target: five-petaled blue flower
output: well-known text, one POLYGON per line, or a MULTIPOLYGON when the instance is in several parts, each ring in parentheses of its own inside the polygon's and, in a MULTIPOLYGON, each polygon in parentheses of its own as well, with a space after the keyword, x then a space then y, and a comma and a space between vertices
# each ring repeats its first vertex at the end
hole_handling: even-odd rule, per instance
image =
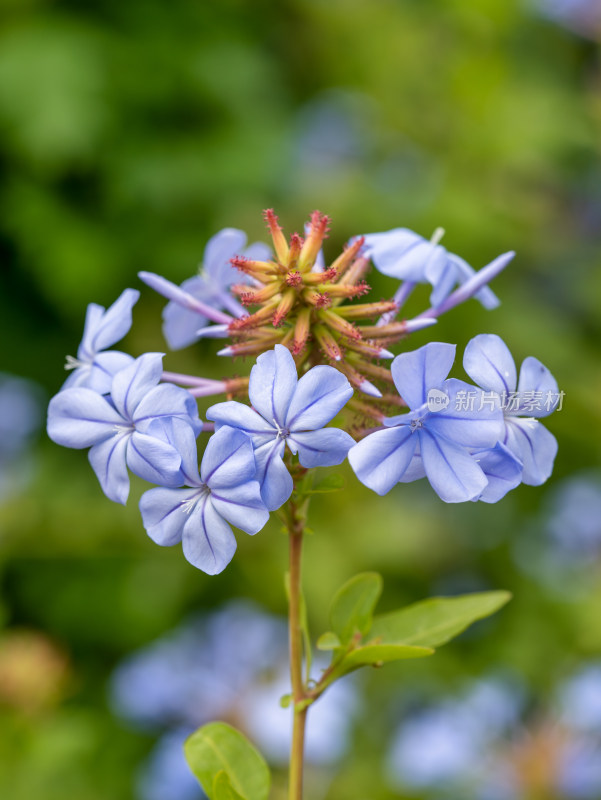
POLYGON ((493 448, 503 435, 503 416, 498 396, 484 397, 484 393, 458 379, 446 379, 455 358, 455 345, 432 342, 413 352, 401 354, 392 362, 391 371, 397 389, 411 412, 384 420, 385 429, 370 434, 349 451, 349 461, 359 480, 380 495, 387 493, 397 482, 417 479, 426 476, 437 493, 445 502, 462 502, 480 497, 489 483, 485 473, 472 453, 493 448), (461 399, 469 393, 474 395, 474 403, 464 404, 461 399))
MULTIPOLYGON (((244 249, 247 241, 247 236, 243 231, 232 228, 225 228, 209 240, 204 251, 203 265, 201 273, 183 282, 180 287, 194 297, 217 309, 224 309, 237 317, 247 313, 230 292, 230 287, 234 284, 247 283, 248 277, 241 273, 230 264, 230 259, 236 255, 242 255, 253 260, 264 260, 270 258, 271 253, 267 245, 257 242, 244 249)), ((207 319, 195 312, 185 308, 171 300, 163 310, 163 332, 170 349, 181 349, 200 339, 199 329, 207 324, 207 319)))
MULTIPOLYGON (((430 283, 433 288, 430 299, 433 307, 439 306, 457 284, 461 284, 476 274, 474 269, 463 259, 447 250, 435 241, 430 241, 408 229, 398 228, 386 232, 366 234, 363 252, 382 274, 411 283, 430 283)), ((491 309, 499 306, 499 300, 489 287, 484 287, 475 295, 486 309, 491 309)))
POLYGON ((555 437, 538 421, 537 417, 546 417, 556 409, 560 396, 557 383, 547 368, 535 357, 527 357, 522 364, 518 383, 515 363, 509 349, 499 336, 492 334, 482 334, 473 338, 467 345, 464 356, 464 368, 468 375, 484 390, 499 394, 504 412, 505 429, 499 441, 517 458, 522 466, 521 480, 528 485, 541 485, 550 476, 558 447, 555 437))
POLYGON ((118 351, 106 351, 106 348, 121 340, 130 330, 132 322, 132 309, 140 295, 139 291, 127 288, 108 309, 94 303, 89 304, 87 309, 83 337, 77 352, 77 359, 68 355, 65 369, 73 370, 62 387, 85 387, 105 395, 110 391, 113 375, 133 362, 131 355, 118 351))
POLYGON ((186 559, 196 567, 211 575, 221 572, 231 560, 236 549, 236 539, 229 525, 233 525, 253 535, 263 528, 270 515, 262 500, 259 485, 255 478, 256 468, 251 439, 241 431, 224 426, 212 436, 205 449, 199 474, 197 460, 195 435, 189 425, 174 417, 167 425, 171 427, 169 438, 181 455, 181 468, 187 489, 155 488, 145 492, 140 501, 140 509, 145 527, 150 537, 159 545, 170 546, 181 541, 186 559))
POLYGON ((50 402, 47 428, 50 439, 64 446, 79 449, 91 447, 88 457, 104 492, 111 500, 125 504, 129 493, 129 479, 127 467, 135 474, 150 482, 170 486, 182 486, 181 456, 173 445, 164 440, 162 421, 171 417, 180 417, 198 433, 202 428, 195 400, 188 391, 170 384, 158 385, 161 378, 163 353, 146 353, 113 377, 110 395, 104 396, 88 388, 68 388, 58 393, 50 402))
POLYGON ((259 356, 250 376, 249 395, 253 408, 235 401, 219 403, 208 409, 207 418, 215 421, 217 430, 224 425, 241 429, 250 436, 254 446, 257 465, 257 479, 260 483, 263 500, 269 510, 278 509, 289 497, 293 488, 293 482, 283 460, 286 443, 293 454, 298 453, 300 463, 305 467, 330 466, 342 463, 354 441, 348 433, 340 429, 323 427, 333 419, 354 393, 345 376, 333 367, 323 365, 315 366, 298 379, 295 362, 288 349, 282 345, 276 345, 274 350, 268 351, 259 356))

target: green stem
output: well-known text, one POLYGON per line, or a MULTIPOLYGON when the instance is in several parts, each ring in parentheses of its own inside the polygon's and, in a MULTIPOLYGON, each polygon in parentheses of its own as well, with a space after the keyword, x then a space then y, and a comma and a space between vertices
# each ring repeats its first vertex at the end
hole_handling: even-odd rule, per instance
POLYGON ((302 800, 303 784, 304 744, 307 709, 304 705, 307 696, 303 676, 303 634, 301 620, 301 564, 304 521, 295 504, 291 499, 289 506, 290 515, 288 519, 289 539, 289 635, 290 669, 294 712, 292 744, 290 754, 289 800, 302 800))

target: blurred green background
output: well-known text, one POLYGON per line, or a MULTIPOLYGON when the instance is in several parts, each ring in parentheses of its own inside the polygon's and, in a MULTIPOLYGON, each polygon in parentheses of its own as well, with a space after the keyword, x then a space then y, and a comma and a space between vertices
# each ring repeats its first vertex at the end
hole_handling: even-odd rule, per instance
MULTIPOLYGON (((62 384, 64 356, 77 350, 87 302, 109 305, 127 285, 143 289, 124 348, 134 354, 165 348, 160 329, 161 299, 139 284, 137 270, 151 270, 179 282, 194 273, 208 238, 225 225, 245 229, 251 241, 266 238, 260 210, 274 206, 287 232, 299 230, 314 207, 333 217, 326 257, 333 257, 349 236, 406 225, 428 238, 438 225, 447 229, 443 244, 479 268, 507 249, 517 250, 516 260, 493 284, 503 306, 489 313, 472 300, 411 341, 416 347, 435 338, 463 345, 479 331, 503 336, 518 361, 533 354, 551 369, 565 393, 564 408, 547 422, 561 444, 553 477, 543 488, 521 487, 496 506, 447 507, 425 486, 407 484, 380 500, 346 473, 347 491, 315 502, 305 564, 311 622, 317 634, 325 629, 328 601, 339 584, 359 570, 380 570, 386 578, 382 609, 438 593, 485 588, 509 588, 515 599, 501 614, 429 661, 379 672, 363 682, 364 722, 353 731, 354 751, 327 775, 327 799, 421 797, 379 778, 386 739, 400 722, 387 698, 418 686, 443 695, 497 668, 518 675, 542 706, 553 685, 580 664, 601 657, 601 548, 563 570, 541 574, 554 493, 564 480, 599 465, 601 445, 601 276, 598 245, 601 220, 601 108, 597 3, 531 3, 526 0, 329 0, 254 1, 146 0, 1 0, 0 7, 0 246, 2 253, 0 312, 1 370, 36 381, 47 400, 62 384)), ((274 614, 286 610, 282 579, 287 547, 275 518, 254 540, 239 533, 239 551, 226 573, 211 579, 188 565, 178 548, 163 550, 146 538, 137 510, 140 481, 125 509, 105 500, 82 452, 63 450, 38 435, 0 499, 0 568, 3 633, 0 639, 0 796, 16 800, 125 800, 134 796, 134 776, 153 745, 154 735, 134 730, 110 710, 106 682, 121 658, 166 632, 191 612, 215 609, 230 597, 253 598, 274 614)), ((168 355, 168 369, 218 375, 234 368, 217 360, 213 343, 168 355)), ((525 800, 560 797, 541 787, 524 789, 525 800)), ((393 290, 384 278, 371 282, 382 297, 393 290)), ((428 303, 425 289, 408 308, 417 312, 428 303)), ((17 470, 16 456, 2 469, 17 470)))

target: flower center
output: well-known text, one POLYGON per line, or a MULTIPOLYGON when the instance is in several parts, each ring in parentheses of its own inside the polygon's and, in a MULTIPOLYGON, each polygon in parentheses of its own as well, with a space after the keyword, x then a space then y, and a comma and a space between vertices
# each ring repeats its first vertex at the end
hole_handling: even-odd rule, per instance
POLYGON ((277 439, 285 440, 290 434, 289 428, 283 427, 280 426, 274 418, 273 423, 277 431, 277 439))
POLYGON ((181 505, 181 511, 188 515, 192 512, 199 500, 208 495, 210 495, 211 491, 208 485, 202 483, 194 495, 181 505))

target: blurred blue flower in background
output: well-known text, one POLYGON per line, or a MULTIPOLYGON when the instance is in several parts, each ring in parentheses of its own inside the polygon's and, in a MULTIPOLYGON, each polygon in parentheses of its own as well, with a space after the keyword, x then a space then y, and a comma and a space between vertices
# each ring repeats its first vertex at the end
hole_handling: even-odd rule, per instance
POLYGON ((33 441, 42 424, 45 399, 41 387, 32 381, 4 373, 0 373, 0 500, 7 497, 26 484, 31 473, 31 463, 30 458, 33 441))

